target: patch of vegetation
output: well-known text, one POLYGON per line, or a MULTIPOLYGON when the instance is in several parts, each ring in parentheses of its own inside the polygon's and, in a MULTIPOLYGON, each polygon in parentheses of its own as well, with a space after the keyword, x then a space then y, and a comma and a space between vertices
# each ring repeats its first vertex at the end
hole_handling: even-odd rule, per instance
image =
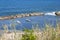
POLYGON ((33 30, 25 29, 24 32, 25 32, 22 36, 22 40, 36 40, 36 37, 33 33, 35 32, 33 30))
MULTIPOLYGON (((16 24, 13 23, 11 24, 11 27, 14 31, 10 33, 13 33, 13 37, 14 39, 13 40, 60 40, 60 24, 57 23, 57 26, 56 27, 54 27, 52 25, 47 24, 45 25, 45 28, 40 29, 38 24, 34 26, 33 24, 33 28, 29 30, 29 29, 25 29, 22 31, 22 34, 20 34, 21 32, 18 33, 18 35, 16 31, 17 31, 16 28, 15 28, 16 24)), ((6 34, 9 30, 8 30, 8 26, 6 24, 3 25, 3 28, 6 34)), ((8 38, 4 36, 4 34, 3 34, 0 36, 0 40, 6 40, 8 38)), ((20 30, 19 30, 20 31, 20 30)))

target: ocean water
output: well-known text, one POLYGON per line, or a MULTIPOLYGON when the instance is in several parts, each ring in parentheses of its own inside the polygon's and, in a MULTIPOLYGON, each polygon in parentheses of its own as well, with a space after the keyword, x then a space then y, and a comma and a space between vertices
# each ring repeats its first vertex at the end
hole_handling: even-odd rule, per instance
POLYGON ((36 12, 47 12, 60 11, 60 0, 0 0, 0 16, 3 15, 1 16, 6 15, 12 15, 12 14, 15 15, 17 13, 23 13, 36 12), (7 12, 9 13, 6 13, 7 12), (12 12, 13 13, 11 13, 11 12, 12 12))
POLYGON ((60 11, 60 0, 0 0, 0 16, 4 16, 13 15, 24 13, 28 13, 37 12, 43 12, 48 14, 44 16, 35 16, 29 17, 19 18, 13 19, 13 22, 11 18, 11 20, 0 20, 0 29, 3 29, 3 25, 6 24, 9 28, 10 29, 11 29, 11 25, 12 23, 15 24, 17 25, 15 25, 17 30, 21 30, 25 28, 31 29, 33 24, 35 26, 37 23, 41 29, 42 28, 43 28, 47 22, 48 25, 48 23, 53 26, 55 27, 58 21, 60 24, 60 16, 56 16, 49 12, 51 12, 60 11), (28 20, 29 20, 29 21, 28 22, 28 20))
POLYGON ((35 28, 38 23, 38 27, 40 28, 44 28, 46 24, 48 24, 52 26, 52 27, 56 27, 57 23, 60 23, 60 16, 53 16, 49 15, 51 16, 47 15, 45 16, 33 16, 29 17, 19 18, 8 20, 0 20, 0 29, 3 29, 3 25, 7 25, 10 30, 12 28, 11 24, 15 25, 15 28, 18 30, 23 30, 24 28, 31 29, 33 25, 35 28))

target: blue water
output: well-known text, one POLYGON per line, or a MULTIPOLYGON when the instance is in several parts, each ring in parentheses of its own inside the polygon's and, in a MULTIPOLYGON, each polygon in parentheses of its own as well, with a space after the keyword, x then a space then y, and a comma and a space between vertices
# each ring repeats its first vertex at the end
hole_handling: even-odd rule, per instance
POLYGON ((39 26, 39 28, 44 28, 46 24, 48 24, 52 26, 52 27, 56 27, 57 22, 60 23, 60 17, 56 16, 33 16, 31 17, 18 18, 10 20, 0 20, 0 29, 3 29, 3 25, 6 24, 10 30, 12 26, 10 25, 13 24, 17 24, 15 26, 17 30, 21 30, 25 28, 31 29, 32 28, 32 24, 35 28, 37 23, 39 26), (32 21, 28 21, 25 19, 28 19, 32 21), (19 21, 21 23, 16 22, 19 21), (12 20, 13 20, 13 21, 12 22, 12 20))
POLYGON ((11 15, 11 14, 15 15, 16 13, 20 13, 18 14, 23 13, 36 12, 47 12, 56 11, 60 11, 60 0, 0 0, 0 16, 3 15, 1 16, 7 15, 11 15), (7 12, 9 13, 6 13, 7 12), (11 13, 12 12, 14 13, 11 13))
MULTIPOLYGON (((4 16, 13 15, 24 13, 28 13, 37 12, 47 12, 60 11, 60 0, 0 0, 0 16, 4 16)), ((40 28, 43 28, 45 25, 45 23, 49 24, 48 23, 54 26, 56 26, 56 22, 58 22, 55 20, 59 20, 57 21, 60 22, 60 17, 58 16, 33 16, 31 17, 17 18, 13 20, 15 21, 7 20, 0 20, 0 29, 3 29, 3 25, 5 24, 8 25, 9 29, 11 29, 10 24, 11 26, 11 22, 12 23, 16 24, 14 23, 18 24, 16 25, 16 29, 20 29, 20 30, 24 28, 26 28, 31 29, 32 27, 32 25, 34 25, 38 24, 40 28), (30 22, 26 21, 26 19, 32 20, 30 22), (20 21, 22 23, 17 23, 16 21, 20 21)))

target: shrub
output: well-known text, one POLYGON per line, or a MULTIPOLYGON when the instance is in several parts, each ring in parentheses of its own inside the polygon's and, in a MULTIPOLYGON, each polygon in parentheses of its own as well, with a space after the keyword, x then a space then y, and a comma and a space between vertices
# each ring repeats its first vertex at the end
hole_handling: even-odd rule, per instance
POLYGON ((22 40, 36 40, 36 36, 32 33, 35 32, 33 30, 29 30, 27 29, 23 31, 25 32, 22 36, 22 40))

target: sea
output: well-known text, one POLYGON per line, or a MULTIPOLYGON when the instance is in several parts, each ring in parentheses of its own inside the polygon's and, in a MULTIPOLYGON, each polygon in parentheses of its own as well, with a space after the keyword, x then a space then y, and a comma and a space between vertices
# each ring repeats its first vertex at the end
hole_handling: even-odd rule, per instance
POLYGON ((59 23, 60 23, 60 16, 58 16, 54 15, 54 12, 59 11, 60 11, 60 0, 0 0, 0 16, 7 16, 19 14, 23 14, 27 13, 28 14, 29 13, 38 12, 42 12, 47 15, 41 16, 33 16, 29 17, 19 18, 7 20, 0 20, 0 28, 2 31, 4 26, 8 26, 8 29, 11 29, 13 23, 14 26, 15 24, 15 28, 18 30, 21 30, 25 28, 30 29, 32 29, 32 26, 36 27, 34 26, 38 25, 40 29, 41 28, 44 28, 46 24, 52 25, 52 27, 56 27, 56 24, 59 23))

